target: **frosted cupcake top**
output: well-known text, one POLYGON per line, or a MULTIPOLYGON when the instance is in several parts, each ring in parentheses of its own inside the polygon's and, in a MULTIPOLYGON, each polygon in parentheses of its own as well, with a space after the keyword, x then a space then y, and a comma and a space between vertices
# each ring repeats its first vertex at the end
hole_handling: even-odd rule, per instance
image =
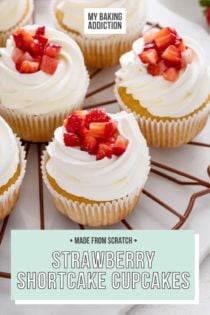
MULTIPOLYGON (((63 15, 63 24, 70 29, 75 31, 83 35, 84 35, 84 8, 125 8, 127 11, 127 31, 130 30, 141 22, 145 22, 146 16, 146 1, 144 0, 94 0, 95 1, 89 0, 54 0, 53 6, 54 10, 59 10, 63 15)), ((88 36, 94 36, 92 35, 85 35, 88 36)))
POLYGON ((20 22, 24 15, 26 11, 27 7, 28 0, 14 0, 10 1, 6 0, 0 0, 0 13, 1 11, 0 20, 0 32, 2 31, 6 31, 10 29, 20 22))
POLYGON ((149 152, 145 140, 140 132, 138 125, 133 115, 123 112, 116 114, 102 114, 97 110, 92 110, 91 112, 83 114, 76 112, 65 121, 64 125, 55 131, 55 137, 53 142, 49 144, 47 151, 50 157, 46 166, 47 172, 56 182, 60 188, 67 192, 90 200, 101 201, 107 201, 117 199, 123 197, 139 188, 140 189, 144 186, 149 172, 150 166, 149 152), (74 116, 85 117, 83 122, 74 116), (100 120, 101 122, 95 122, 100 120))
POLYGON ((77 44, 70 38, 64 34, 51 28, 46 28, 33 25, 16 31, 7 41, 6 48, 0 48, 0 76, 5 79, 0 81, 0 100, 2 105, 9 109, 18 111, 21 113, 36 115, 51 113, 73 108, 81 103, 86 93, 89 82, 89 80, 85 66, 83 56, 77 44))
POLYGON ((0 136, 1 134, 0 141, 0 187, 1 187, 7 184, 8 182, 14 175, 17 170, 19 163, 19 151, 17 142, 16 138, 8 124, 0 117, 0 136))
POLYGON ((179 37, 175 30, 169 28, 165 28, 160 33, 156 30, 146 34, 134 43, 132 51, 122 56, 120 60, 121 68, 116 74, 117 87, 125 87, 127 92, 154 116, 165 117, 182 117, 193 112, 201 106, 207 99, 210 92, 210 76, 206 57, 205 53, 198 43, 190 38, 183 36, 183 38, 179 37), (154 38, 155 34, 160 34, 156 41, 154 38), (173 35, 168 34, 172 31, 175 35, 175 42, 173 35))

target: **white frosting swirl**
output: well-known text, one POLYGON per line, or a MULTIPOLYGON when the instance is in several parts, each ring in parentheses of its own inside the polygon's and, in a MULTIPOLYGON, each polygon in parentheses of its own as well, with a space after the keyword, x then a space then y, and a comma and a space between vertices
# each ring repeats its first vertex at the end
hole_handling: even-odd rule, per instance
POLYGON ((13 27, 20 22, 25 13, 27 5, 27 1, 29 0, 4 0, 0 0, 0 13, 1 11, 0 20, 0 32, 2 31, 6 31, 13 27))
MULTIPOLYGON (((134 27, 139 24, 140 21, 144 22, 146 18, 146 1, 144 0, 95 0, 94 1, 90 0, 56 0, 55 5, 56 9, 57 9, 63 13, 63 22, 67 27, 80 33, 84 35, 84 8, 125 8, 127 11, 127 31, 131 30, 134 27)), ((94 36, 89 34, 85 36, 94 36)))
POLYGON ((19 162, 19 151, 17 142, 16 138, 8 124, 0 117, 0 187, 1 187, 7 184, 8 182, 14 175, 17 170, 19 162))
POLYGON ((133 45, 133 50, 130 52, 122 56, 120 60, 121 68, 116 74, 117 81, 117 86, 126 87, 127 93, 132 95, 134 99, 139 101, 142 107, 146 108, 151 115, 162 117, 182 117, 191 113, 194 111, 206 101, 210 92, 210 78, 205 53, 198 43, 191 39, 183 36, 185 45, 193 49, 194 53, 194 61, 184 69, 180 71, 180 76, 176 82, 170 82, 164 79, 163 76, 158 76, 154 77, 147 72, 146 65, 142 63, 138 55, 142 51, 144 43, 142 38, 136 41, 133 45))
MULTIPOLYGON (((80 104, 85 96, 89 82, 89 80, 84 63, 84 59, 79 47, 71 38, 64 34, 51 28, 46 28, 46 35, 49 39, 49 43, 59 44, 62 48, 59 57, 59 63, 56 71, 53 75, 49 75, 41 71, 31 74, 22 74, 17 71, 14 63, 11 58, 11 55, 15 44, 11 36, 8 40, 6 48, 0 48, 0 75, 3 80, 0 80, 0 100, 3 106, 9 109, 16 110, 26 114, 32 114, 36 115, 50 113, 57 111, 62 111, 80 104)), ((24 27, 29 31, 34 33, 38 26, 36 25, 24 27)))
POLYGON ((150 167, 149 168, 150 161, 148 148, 145 140, 140 132, 138 125, 133 115, 123 112, 110 116, 118 122, 118 128, 120 133, 130 141, 124 154, 119 157, 113 156, 112 159, 105 158, 96 162, 96 157, 84 152, 77 148, 65 147, 63 140, 63 135, 64 129, 61 127, 55 131, 55 138, 53 142, 49 144, 47 151, 50 157, 46 167, 48 173, 57 183, 63 190, 74 195, 97 201, 107 201, 117 199, 123 197, 137 189, 143 187, 146 181, 150 167))

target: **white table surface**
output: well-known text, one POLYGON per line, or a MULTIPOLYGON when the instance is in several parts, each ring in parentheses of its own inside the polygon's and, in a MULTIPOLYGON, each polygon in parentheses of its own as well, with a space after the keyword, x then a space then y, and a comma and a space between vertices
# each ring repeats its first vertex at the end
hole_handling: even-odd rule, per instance
MULTIPOLYGON (((0 304, 1 302, 0 314, 17 315, 52 314, 83 314, 87 315, 106 314, 114 315, 120 314, 139 315, 180 314, 193 315, 210 314, 210 256, 201 264, 200 277, 200 297, 201 303, 197 306, 138 306, 134 307, 128 306, 69 306, 16 306, 10 299, 10 281, 0 279, 0 304)), ((24 210, 28 207, 25 201, 30 193, 31 179, 33 176, 35 183, 37 178, 37 172, 32 166, 34 161, 30 158, 28 167, 30 170, 30 176, 25 177, 24 190, 21 199, 17 206, 19 213, 15 211, 10 220, 8 233, 11 228, 22 228, 30 226, 30 228, 39 228, 39 219, 37 214, 38 208, 38 201, 36 197, 38 193, 37 187, 34 186, 30 211, 26 214, 24 210)), ((195 26, 187 22, 180 17, 159 6, 155 0, 148 0, 148 4, 150 9, 149 19, 147 20, 158 22, 163 25, 174 25, 179 31, 187 33, 193 30, 193 34, 196 39, 202 42, 207 51, 210 46, 208 34, 203 33, 203 29, 195 26)), ((194 228, 202 237, 200 257, 201 262, 206 255, 209 249, 208 244, 210 245, 210 232, 207 228, 204 234, 203 227, 203 216, 210 223, 210 209, 207 207, 209 199, 199 204, 194 214, 187 223, 185 228, 194 228), (202 206, 202 214, 199 212, 202 206)), ((41 24, 52 25, 52 21, 49 15, 46 15, 50 0, 36 0, 36 5, 35 22, 41 24)), ((76 228, 77 225, 71 224, 57 212, 53 218, 61 228, 76 228)), ((51 212, 52 204, 48 196, 45 196, 45 201, 48 205, 46 212, 48 228, 53 228, 53 223, 51 219, 51 212)), ((5 248, 9 246, 9 235, 5 235, 6 239, 1 246, 0 251, 0 258, 2 252, 6 252, 5 248)), ((208 127, 198 139, 202 141, 209 135, 210 125, 210 121, 208 127)), ((190 149, 181 148, 183 154, 190 154, 189 159, 194 153, 195 148, 190 149)), ((0 259, 0 268, 8 264, 9 257, 4 255, 3 262, 0 259)), ((153 150, 152 153, 154 156, 160 154, 153 150)), ((208 175, 198 174, 204 178, 208 175)), ((188 172, 193 171, 189 167, 188 172)), ((190 14, 190 18, 193 19, 192 14, 190 14)), ((168 151, 168 155, 173 154, 168 151)), ((31 157, 34 151, 32 149, 31 157)), ((147 225, 151 224, 149 220, 147 225)), ((166 3, 166 0, 161 1, 166 3)), ((178 156, 181 156, 179 151, 178 156)), ((145 215, 145 222, 147 222, 145 215)), ((175 11, 178 12, 179 8, 175 11)))

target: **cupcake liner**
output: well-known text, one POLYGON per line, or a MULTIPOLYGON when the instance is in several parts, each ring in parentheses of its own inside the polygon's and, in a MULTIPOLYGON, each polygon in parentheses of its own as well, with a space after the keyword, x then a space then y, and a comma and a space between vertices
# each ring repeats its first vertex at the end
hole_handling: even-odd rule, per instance
POLYGON ((0 47, 4 47, 8 38, 15 30, 28 24, 33 12, 34 8, 34 1, 32 0, 28 0, 28 5, 27 12, 25 12, 24 16, 23 16, 21 21, 12 28, 6 31, 2 32, 0 32, 0 47))
POLYGON ((129 215, 133 210, 139 199, 142 188, 138 188, 132 193, 120 199, 101 203, 90 204, 86 204, 81 202, 70 200, 64 197, 55 190, 50 184, 47 177, 46 166, 47 161, 49 157, 47 151, 44 151, 42 158, 42 164, 41 166, 43 179, 50 193, 57 208, 60 212, 68 217, 72 220, 80 224, 88 226, 96 227, 100 227, 114 224, 120 221, 129 215))
POLYGON ((169 148, 178 147, 191 141, 194 137, 200 133, 205 126, 207 122, 208 118, 208 111, 209 109, 207 105, 202 109, 190 116, 185 118, 178 118, 171 121, 158 121, 155 119, 147 118, 138 114, 134 112, 122 101, 120 96, 116 87, 115 88, 115 95, 120 106, 124 110, 128 112, 132 112, 135 116, 142 132, 147 141, 148 145, 155 147, 169 148))
POLYGON ((63 124, 64 119, 74 110, 82 108, 82 105, 85 98, 81 98, 79 102, 72 107, 68 109, 47 114, 39 115, 31 115, 17 112, 17 111, 9 109, 5 107, 0 104, 0 114, 7 122, 16 134, 22 139, 26 141, 35 142, 47 142, 51 140, 53 136, 55 129, 63 124))
POLYGON ((22 146, 20 141, 18 137, 17 139, 20 152, 19 157, 20 155, 20 174, 18 178, 14 184, 10 186, 8 190, 2 195, 0 197, 0 220, 5 218, 6 216, 10 214, 18 199, 21 186, 25 173, 26 165, 26 161, 25 156, 26 156, 24 147, 22 146))
POLYGON ((57 28, 62 31, 66 33, 76 41, 80 47, 83 53, 86 65, 91 68, 101 68, 112 67, 118 65, 120 57, 125 53, 131 50, 133 42, 141 36, 143 28, 146 22, 146 19, 139 22, 136 26, 131 29, 124 35, 116 35, 104 36, 92 38, 85 36, 79 35, 75 33, 70 31, 62 26, 57 19, 55 11, 57 0, 52 1, 52 14, 54 22, 57 28))

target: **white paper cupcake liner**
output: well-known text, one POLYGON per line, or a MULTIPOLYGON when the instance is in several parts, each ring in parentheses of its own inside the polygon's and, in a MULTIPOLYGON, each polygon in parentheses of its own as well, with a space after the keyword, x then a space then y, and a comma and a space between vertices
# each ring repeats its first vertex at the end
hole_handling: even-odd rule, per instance
POLYGON ((141 36, 143 28, 146 22, 146 18, 142 20, 131 29, 124 35, 114 35, 97 37, 93 38, 86 36, 78 35, 65 29, 58 21, 55 13, 56 11, 57 0, 52 1, 52 16, 55 24, 58 29, 66 33, 76 41, 80 47, 84 55, 86 65, 91 68, 103 68, 115 66, 119 63, 119 59, 124 53, 129 51, 132 47, 133 42, 141 36))
POLYGON ((124 197, 117 200, 110 201, 102 203, 88 204, 67 199, 57 192, 51 185, 48 180, 46 170, 46 164, 49 157, 46 150, 42 157, 42 164, 41 166, 43 179, 52 197, 57 208, 60 212, 68 217, 72 220, 80 224, 88 226, 96 227, 100 227, 114 224, 120 221, 129 215, 133 210, 135 206, 139 199, 140 194, 143 187, 137 189, 132 193, 124 197))
POLYGON ((64 119, 69 116, 69 114, 75 110, 82 108, 84 100, 84 94, 79 101, 68 109, 47 114, 37 115, 32 115, 20 113, 17 111, 9 109, 0 104, 0 114, 7 122, 13 130, 13 132, 17 134, 20 138, 26 141, 37 142, 47 142, 51 140, 53 136, 55 129, 63 124, 64 119))
POLYGON ((11 185, 7 191, 2 195, 0 197, 0 220, 4 219, 7 215, 9 215, 16 203, 17 199, 18 199, 21 186, 25 173, 26 165, 26 161, 25 157, 26 155, 24 147, 22 146, 20 141, 18 137, 17 139, 18 144, 19 148, 20 166, 20 174, 18 178, 15 183, 11 185))
MULTIPOLYGON (((27 11, 21 21, 12 28, 6 31, 2 32, 0 32, 0 47, 4 47, 8 38, 15 30, 28 24, 33 12, 34 8, 34 1, 32 0, 28 0, 29 5, 28 12, 27 11)), ((4 12, 0 13, 3 14, 3 13, 4 12)))
POLYGON ((135 116, 142 132, 147 141, 148 145, 155 147, 159 147, 168 148, 178 147, 191 141, 194 137, 200 133, 205 126, 207 122, 208 118, 209 105, 207 105, 202 109, 195 113, 191 116, 170 121, 158 121, 155 119, 147 118, 138 114, 130 109, 122 100, 118 92, 117 86, 115 89, 115 95, 117 100, 119 104, 122 109, 128 112, 132 112, 135 116))

